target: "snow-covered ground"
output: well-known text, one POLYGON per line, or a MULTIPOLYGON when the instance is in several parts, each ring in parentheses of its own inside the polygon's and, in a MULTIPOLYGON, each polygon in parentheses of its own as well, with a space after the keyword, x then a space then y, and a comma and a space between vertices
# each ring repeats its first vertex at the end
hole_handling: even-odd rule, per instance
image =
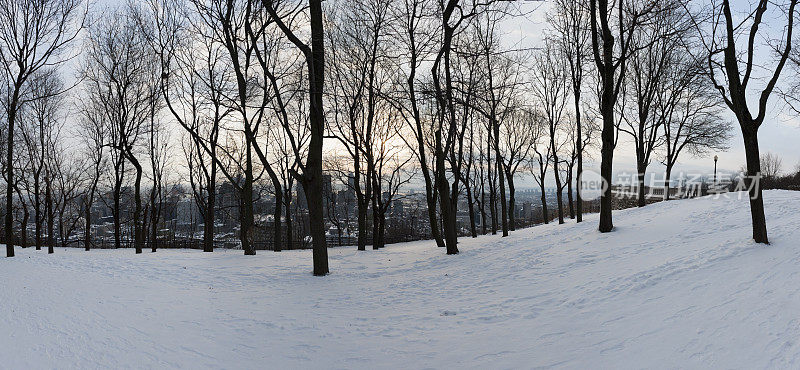
POLYGON ((429 241, 395 245, 378 252, 339 248, 330 250, 331 276, 311 277, 310 251, 266 252, 247 257, 236 251, 203 252, 180 250, 134 255, 132 250, 90 251, 57 249, 54 255, 19 248, 17 257, 0 261, 0 368, 186 367, 201 368, 526 368, 550 366, 571 368, 632 367, 798 368, 800 358, 800 192, 765 192, 771 246, 751 243, 747 200, 709 198, 668 202, 615 213, 615 233, 596 233, 596 214, 582 224, 548 225, 515 232, 505 239, 494 236, 460 240, 461 255, 448 256, 429 241))

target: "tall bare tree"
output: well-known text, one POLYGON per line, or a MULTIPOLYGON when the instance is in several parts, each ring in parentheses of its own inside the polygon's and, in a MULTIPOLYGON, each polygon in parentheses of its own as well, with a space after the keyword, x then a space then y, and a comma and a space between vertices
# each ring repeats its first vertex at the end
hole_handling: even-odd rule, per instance
MULTIPOLYGON (((53 95, 53 92, 64 91, 64 86, 56 71, 52 69, 45 69, 32 76, 29 81, 29 95, 32 99, 22 111, 20 123, 20 129, 24 145, 31 164, 30 172, 32 179, 32 186, 30 186, 34 211, 35 237, 35 243, 37 250, 41 249, 44 217, 42 210, 42 190, 43 184, 52 184, 52 180, 49 176, 53 173, 47 169, 52 167, 55 153, 63 126, 63 119, 61 112, 63 108, 64 96, 59 94, 53 95)), ((52 200, 44 200, 48 203, 52 200)))
POLYGON ((102 177, 103 169, 107 164, 107 158, 105 158, 105 152, 107 136, 106 126, 104 123, 103 113, 98 110, 100 107, 85 103, 78 99, 81 105, 80 112, 80 116, 77 127, 81 132, 81 138, 83 150, 85 150, 88 160, 84 171, 88 174, 86 180, 87 182, 83 198, 84 238, 84 247, 85 251, 90 251, 92 244, 92 207, 95 201, 99 183, 102 177))
POLYGON ((799 0, 789 0, 778 3, 767 0, 759 0, 745 18, 746 22, 742 25, 738 16, 734 16, 729 0, 713 1, 709 27, 711 32, 703 39, 707 50, 707 64, 709 76, 728 107, 735 115, 740 127, 744 142, 747 165, 753 238, 758 243, 769 244, 763 203, 762 188, 756 183, 762 174, 758 136, 758 131, 765 119, 770 97, 791 54, 796 7, 799 0), (760 80, 753 73, 756 68, 763 69, 755 59, 759 50, 774 51, 777 55, 777 61, 772 70, 766 70, 767 80, 758 93, 754 112, 748 103, 753 93, 749 90, 751 82, 760 80), (765 15, 770 8, 780 18, 786 19, 784 28, 779 33, 780 37, 773 41, 767 37, 765 45, 758 47, 757 43, 762 40, 759 31, 763 24, 765 15), (746 36, 746 41, 740 42, 739 35, 746 36))
POLYGON ((665 123, 663 118, 654 113, 659 91, 668 83, 666 73, 674 62, 678 54, 683 52, 683 47, 688 40, 688 31, 692 30, 689 15, 677 1, 661 1, 653 10, 654 14, 646 24, 638 28, 632 35, 631 42, 635 51, 630 59, 629 66, 630 70, 626 77, 627 90, 633 101, 621 115, 625 124, 620 126, 621 131, 630 135, 634 143, 637 171, 638 207, 646 206, 645 192, 645 175, 654 153, 664 142, 660 129, 665 123))
POLYGON ((134 189, 133 236, 136 253, 142 253, 145 234, 141 188, 144 169, 138 157, 139 141, 147 132, 151 118, 156 113, 152 106, 157 105, 161 95, 158 88, 160 81, 158 70, 159 62, 146 45, 146 41, 138 25, 135 5, 129 3, 128 6, 117 10, 115 16, 97 23, 92 28, 84 73, 84 82, 90 87, 85 90, 90 94, 89 101, 100 107, 104 115, 104 120, 109 126, 108 132, 115 138, 111 140, 113 150, 118 152, 120 160, 115 166, 123 166, 120 161, 126 161, 134 167, 135 172, 134 189))
POLYGON ((550 143, 548 135, 548 126, 547 119, 544 113, 534 111, 526 122, 528 130, 531 134, 532 148, 531 162, 530 169, 535 181, 539 185, 540 191, 541 211, 544 224, 549 223, 549 215, 546 194, 546 177, 548 169, 552 161, 551 156, 550 143))
POLYGON ((567 70, 558 49, 549 41, 543 49, 535 58, 535 63, 531 87, 532 93, 537 101, 541 106, 546 119, 550 144, 550 155, 553 165, 553 173, 556 185, 557 204, 559 223, 564 223, 564 217, 562 196, 562 180, 558 166, 560 165, 559 152, 563 145, 563 141, 561 136, 563 124, 566 117, 566 108, 568 103, 569 93, 567 70))
POLYGON ((405 0, 393 2, 392 13, 395 20, 396 29, 393 34, 399 45, 402 45, 398 54, 393 60, 401 60, 397 65, 398 75, 397 89, 401 92, 393 100, 398 102, 398 112, 410 128, 415 140, 407 145, 415 155, 419 164, 419 171, 422 175, 425 187, 428 219, 432 236, 438 247, 445 247, 437 212, 438 190, 435 183, 436 177, 431 155, 432 142, 428 140, 432 135, 431 126, 423 114, 424 100, 419 88, 423 65, 427 58, 433 54, 437 35, 434 14, 428 10, 434 8, 435 4, 428 0, 405 0))
POLYGON ((599 232, 609 232, 613 230, 612 209, 612 175, 614 150, 617 142, 617 126, 615 118, 615 110, 620 92, 624 84, 627 68, 627 61, 634 51, 631 40, 633 32, 644 23, 654 7, 658 2, 642 0, 589 0, 589 5, 592 52, 600 86, 599 110, 602 117, 601 177, 605 184, 601 195, 599 232))
POLYGON ((664 121, 661 134, 664 141, 662 162, 665 166, 664 198, 668 200, 671 196, 669 190, 673 169, 682 153, 688 151, 690 155, 698 156, 713 150, 725 150, 730 137, 731 123, 722 117, 721 99, 706 76, 702 65, 689 57, 690 53, 686 51, 672 62, 665 74, 664 82, 658 91, 654 107, 658 118, 664 121))
POLYGON ((151 43, 160 54, 162 74, 162 92, 167 107, 173 117, 189 134, 188 156, 194 160, 186 162, 190 165, 189 178, 194 200, 203 216, 203 252, 213 252, 217 211, 217 188, 218 174, 222 172, 231 184, 236 184, 232 176, 221 164, 220 136, 223 129, 223 123, 233 112, 230 102, 234 95, 231 70, 227 52, 220 41, 213 12, 208 13, 215 7, 207 7, 200 1, 183 8, 174 2, 166 1, 153 3, 155 18, 159 27, 151 43), (159 12, 159 6, 165 8, 159 12))
POLYGON ((348 0, 338 4, 339 11, 328 29, 330 42, 328 49, 330 56, 327 60, 330 65, 329 72, 331 96, 335 120, 331 127, 335 137, 341 142, 352 158, 353 183, 358 211, 358 250, 365 250, 367 223, 366 216, 371 203, 380 192, 374 191, 372 179, 375 175, 377 155, 375 151, 376 123, 380 96, 385 94, 387 82, 387 72, 385 66, 387 59, 387 38, 390 24, 389 13, 390 2, 385 0, 348 0))
POLYGON ((583 136, 581 100, 584 76, 586 72, 588 59, 591 52, 589 48, 590 30, 587 26, 590 15, 584 3, 572 0, 557 0, 551 19, 551 24, 556 34, 556 41, 569 66, 571 87, 574 106, 575 147, 576 173, 577 222, 582 222, 583 204, 581 189, 584 155, 583 136))
POLYGON ((310 138, 306 160, 300 165, 302 173, 297 174, 298 180, 302 183, 309 206, 309 216, 313 249, 313 275, 323 276, 329 273, 324 221, 323 196, 322 149, 325 130, 323 99, 325 68, 323 12, 321 0, 309 0, 307 11, 292 3, 284 7, 276 0, 263 0, 266 11, 285 36, 302 54, 306 62, 308 79, 310 138), (310 43, 302 40, 296 31, 299 23, 309 26, 310 32, 310 43), (296 16, 298 12, 308 13, 306 18, 296 16))
MULTIPOLYGON (((19 108, 32 98, 25 94, 26 86, 31 76, 41 69, 60 65, 71 59, 71 43, 79 34, 85 20, 86 10, 81 0, 44 0, 38 1, 11 0, 0 3, 0 61, 3 69, 2 74, 5 95, 2 100, 7 116, 6 162, 10 164, 14 163, 14 130, 19 108)), ((6 197, 5 234, 7 257, 14 257, 13 218, 13 193, 15 177, 13 165, 7 165, 5 177, 7 182, 6 197)), ((62 92, 55 91, 51 94, 57 94, 62 92)))
MULTIPOLYGON (((475 23, 476 32, 483 75, 481 80, 484 85, 485 93, 481 93, 485 98, 485 109, 478 109, 488 120, 492 140, 491 145, 494 152, 499 186, 499 190, 496 194, 500 201, 500 222, 503 236, 507 236, 509 229, 509 206, 506 198, 507 170, 507 161, 502 150, 501 127, 506 119, 513 110, 512 105, 516 103, 515 96, 520 85, 519 76, 520 61, 515 59, 515 51, 502 49, 500 43, 501 34, 499 30, 500 24, 507 14, 503 8, 482 12, 475 23)), ((473 89, 473 93, 478 91, 477 87, 473 89)))
POLYGON ((503 136, 504 140, 505 156, 504 170, 509 187, 509 217, 510 229, 513 231, 516 227, 516 197, 515 178, 518 172, 529 160, 530 155, 533 148, 535 132, 528 129, 529 125, 528 121, 534 120, 534 113, 529 109, 519 107, 515 107, 510 113, 504 127, 503 136))

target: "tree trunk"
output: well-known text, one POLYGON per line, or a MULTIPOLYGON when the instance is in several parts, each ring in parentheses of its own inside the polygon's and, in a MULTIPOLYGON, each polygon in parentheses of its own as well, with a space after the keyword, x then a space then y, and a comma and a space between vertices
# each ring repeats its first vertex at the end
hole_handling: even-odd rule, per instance
POLYGON ((385 213, 382 213, 382 214, 379 221, 380 221, 380 225, 378 231, 379 248, 384 248, 385 246, 385 240, 386 220, 385 213))
MULTIPOLYGON (((31 216, 26 203, 22 201, 22 221, 20 229, 20 241, 19 245, 23 248, 28 248, 28 221, 31 216)), ((20 192, 19 187, 15 187, 15 191, 17 192, 17 196, 22 200, 22 192, 20 192)))
POLYGON ((204 221, 203 244, 203 252, 213 252, 214 246, 214 227, 215 217, 216 197, 215 182, 213 179, 209 182, 206 206, 204 213, 204 221))
MULTIPOLYGON (((156 196, 151 194, 150 219, 150 234, 151 252, 156 252, 158 247, 157 242, 158 220, 158 210, 156 204, 156 196)), ((155 193, 154 189, 152 193, 155 193)))
POLYGON ((760 156, 757 132, 749 133, 743 133, 745 147, 747 167, 747 184, 749 192, 752 223, 753 235, 754 241, 758 243, 769 244, 767 232, 764 207, 763 202, 762 189, 760 185, 761 173, 760 156))
POLYGON ((549 217, 547 204, 545 191, 544 176, 543 174, 542 177, 542 182, 540 185, 541 196, 542 212, 543 223, 548 224, 549 222, 549 217))
POLYGON ((576 186, 576 218, 578 223, 582 222, 583 206, 583 202, 581 185, 583 168, 583 143, 581 119, 580 100, 580 96, 581 90, 579 84, 576 84, 573 95, 574 99, 576 120, 576 141, 577 163, 576 186))
POLYGON ((112 210, 112 214, 114 226, 114 245, 116 249, 121 248, 121 212, 120 208, 121 204, 121 191, 120 186, 116 186, 114 193, 114 209, 112 210))
POLYGON ((576 215, 575 214, 574 199, 573 195, 572 176, 572 168, 568 172, 566 180, 568 204, 570 219, 575 219, 576 215))
POLYGON ((309 91, 310 105, 310 113, 309 117, 311 134, 304 177, 304 186, 309 206, 309 218, 313 248, 313 275, 318 276, 328 275, 329 271, 327 249, 324 226, 322 152, 324 129, 323 93, 324 77, 324 45, 323 14, 321 0, 309 0, 309 6, 311 37, 311 51, 307 62, 309 70, 310 87, 309 91))
POLYGON ((121 199, 122 183, 124 175, 124 159, 120 154, 115 165, 115 182, 113 195, 114 199, 113 200, 114 206, 112 213, 114 224, 114 234, 115 248, 117 249, 121 248, 121 199))
POLYGON ((141 166, 135 158, 132 153, 128 152, 128 157, 136 171, 134 187, 134 215, 133 219, 134 223, 134 241, 135 253, 138 254, 142 253, 144 242, 144 233, 142 213, 141 182, 143 171, 141 166))
POLYGON ((35 236, 36 250, 41 250, 42 240, 42 221, 40 192, 40 177, 37 173, 34 176, 34 206, 35 228, 35 236))
POLYGON ((285 201, 284 206, 286 207, 285 212, 286 230, 287 242, 287 249, 293 249, 293 232, 291 212, 291 194, 290 190, 284 189, 284 195, 285 201))
POLYGON ((23 213, 23 217, 21 225, 21 235, 20 246, 23 248, 27 248, 27 226, 29 219, 29 212, 26 205, 24 204, 22 205, 23 213))
POLYGON ((253 243, 253 232, 254 220, 252 198, 252 184, 251 173, 246 175, 247 178, 241 192, 240 201, 240 238, 244 255, 255 255, 256 253, 253 243))
POLYGON ((516 217, 515 194, 515 186, 514 182, 513 175, 506 170, 506 177, 508 181, 509 191, 509 205, 508 209, 509 223, 509 228, 512 232, 516 230, 516 217))
MULTIPOLYGON (((357 194, 358 230, 358 251, 365 251, 367 242, 367 225, 368 201, 365 201, 365 196, 359 191, 357 194)), ((354 176, 358 176, 358 174, 354 174, 354 176)))
POLYGON ((560 179, 558 175, 555 176, 556 182, 556 196, 557 200, 558 220, 559 224, 564 224, 563 198, 563 193, 560 179))
MULTIPOLYGON (((423 176, 425 186, 428 218, 431 230, 431 237, 436 241, 437 247, 445 247, 437 220, 435 188, 431 176, 426 154, 426 148, 423 131, 421 123, 422 119, 417 103, 415 86, 416 66, 417 55, 412 51, 411 70, 407 82, 409 89, 409 98, 415 122, 416 130, 417 147, 420 165, 420 170, 423 176)), ((362 226, 359 219, 359 238, 362 226)), ((361 245, 359 242, 359 250, 363 250, 361 245)), ((409 36, 414 37, 413 31, 409 36)))
POLYGON ((466 183, 465 183, 468 208, 470 224, 470 231, 473 238, 477 238, 477 231, 475 217, 474 205, 474 201, 472 197, 472 191, 470 186, 466 183))
POLYGON ((241 202, 240 209, 241 228, 240 233, 240 240, 242 244, 244 255, 255 255, 256 251, 253 244, 254 231, 253 192, 252 151, 252 145, 248 143, 246 158, 245 179, 242 189, 240 198, 241 202))
POLYGON ((282 251, 282 225, 281 221, 282 211, 282 199, 281 188, 279 184, 273 184, 275 191, 275 202, 273 226, 274 226, 273 235, 273 251, 278 252, 282 251))
MULTIPOLYGON (((380 218, 380 214, 379 207, 373 199, 372 216, 373 216, 372 229, 372 249, 377 250, 381 247, 379 243, 380 243, 379 238, 380 218)), ((373 193, 373 197, 380 196, 373 193)))
POLYGON ((483 185, 481 187, 481 200, 480 205, 481 219, 481 223, 482 235, 486 235, 487 233, 487 215, 485 207, 486 196, 485 191, 483 185))
POLYGON ((54 254, 54 221, 55 211, 53 208, 52 190, 51 181, 48 174, 48 178, 45 182, 45 211, 47 219, 47 238, 48 254, 54 254))
POLYGON ((495 124, 495 141, 496 159, 497 161, 496 168, 499 180, 499 194, 501 206, 500 216, 501 218, 502 236, 504 237, 508 236, 508 225, 507 214, 508 210, 505 193, 505 184, 504 165, 502 157, 500 154, 499 143, 499 124, 495 124))
MULTIPOLYGON (((14 131, 18 98, 19 94, 19 86, 15 86, 12 101, 8 108, 6 154, 6 202, 5 225, 5 238, 7 257, 15 257, 14 248, 13 219, 13 207, 14 161, 13 157, 14 145, 14 131)), ((19 74, 22 75, 22 69, 19 74)))
MULTIPOLYGON (((613 160, 615 127, 613 113, 614 104, 609 97, 605 97, 603 103, 603 120, 601 158, 601 176, 603 184, 600 202, 600 210, 599 231, 603 233, 613 231, 612 210, 612 164, 613 160)), ((610 90, 603 95, 611 95, 610 90)))
POLYGON ((638 189, 638 196, 637 207, 644 207, 646 204, 645 192, 646 194, 645 187, 646 166, 641 163, 638 166, 637 182, 638 186, 637 191, 638 189))
POLYGON ((563 203, 562 186, 561 179, 559 174, 558 165, 559 165, 558 160, 557 149, 555 145, 555 132, 554 125, 555 123, 551 122, 551 131, 550 129, 551 137, 551 149, 553 161, 553 172, 556 185, 556 192, 557 204, 558 216, 559 224, 564 224, 563 203))
POLYGON ((669 163, 666 166, 665 178, 664 191, 664 195, 663 199, 666 200, 670 200, 671 196, 670 192, 671 174, 672 169, 673 165, 669 163))
POLYGON ((323 276, 329 273, 324 223, 323 196, 322 171, 321 162, 313 166, 314 168, 313 173, 317 174, 307 181, 304 187, 309 210, 309 222, 312 241, 312 252, 314 269, 313 272, 315 276, 323 276))
POLYGON ((91 202, 87 199, 84 211, 85 224, 84 241, 84 245, 85 251, 90 251, 91 247, 91 227, 92 223, 91 210, 91 202))
POLYGON ((426 194, 427 210, 432 238, 436 241, 437 247, 445 248, 445 244, 437 218, 437 211, 436 199, 433 181, 428 177, 426 180, 426 194))
MULTIPOLYGON (((612 208, 612 195, 613 158, 615 146, 615 140, 616 126, 614 116, 617 97, 615 86, 617 66, 614 61, 613 55, 615 47, 615 40, 608 23, 608 2, 599 1, 600 9, 595 8, 596 4, 593 0, 590 4, 590 11, 593 27, 597 25, 596 18, 599 12, 601 28, 599 36, 602 40, 602 56, 599 52, 597 38, 593 38, 593 46, 602 85, 600 103, 600 110, 602 117, 601 176, 603 184, 600 203, 600 216, 598 229, 602 233, 613 231, 612 208)), ((621 55, 621 61, 624 61, 625 55, 621 55)))
POLYGON ((450 188, 445 173, 445 154, 442 149, 441 137, 442 133, 439 131, 436 138, 436 161, 437 167, 436 171, 437 177, 437 182, 444 233, 445 244, 448 255, 457 254, 459 253, 457 246, 457 232, 456 228, 455 215, 453 214, 450 196, 450 188))
POLYGON ((491 220, 491 234, 495 236, 498 227, 496 213, 496 187, 492 176, 491 167, 492 169, 490 156, 491 150, 491 135, 486 135, 489 136, 489 140, 487 140, 487 177, 489 188, 489 209, 491 220))

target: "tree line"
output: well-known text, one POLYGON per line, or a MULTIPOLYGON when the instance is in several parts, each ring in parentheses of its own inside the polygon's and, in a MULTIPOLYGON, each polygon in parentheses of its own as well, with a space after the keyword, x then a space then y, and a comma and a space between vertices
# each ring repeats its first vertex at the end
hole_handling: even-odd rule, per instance
MULTIPOLYGON (((781 5, 759 0, 741 25, 727 0, 696 6, 677 0, 553 0, 544 11, 537 3, 468 0, 143 0, 98 9, 81 0, 10 1, 0 4, 0 52, 4 116, 3 175, 6 186, 3 232, 9 258, 14 255, 14 245, 28 246, 27 226, 33 217, 35 246, 53 248, 57 234, 64 245, 71 234, 83 229, 85 250, 91 250, 92 208, 99 201, 111 210, 115 246, 132 237, 135 253, 141 253, 148 240, 155 253, 171 179, 178 172, 203 220, 203 250, 213 252, 220 184, 233 186, 238 208, 239 240, 245 255, 255 254, 257 213, 253 206, 263 190, 275 198, 270 238, 277 251, 293 241, 291 206, 302 190, 306 202, 315 276, 329 273, 325 231, 346 222, 326 205, 326 177, 332 176, 355 193, 357 249, 384 247, 389 207, 413 181, 423 185, 431 238, 449 254, 458 254, 460 203, 468 207, 470 237, 496 232, 506 236, 517 227, 515 180, 531 175, 540 189, 543 214, 548 216, 547 187, 555 188, 557 222, 583 221, 582 177, 585 162, 599 151, 601 178, 611 185, 615 149, 621 138, 634 144, 640 207, 645 205, 645 172, 654 159, 666 166, 665 193, 679 158, 726 149, 732 126, 723 114, 733 112, 745 142, 748 178, 755 182, 761 172, 757 134, 784 66, 800 60, 791 47, 796 0, 781 5), (545 11, 548 25, 537 48, 524 48, 507 41, 506 23, 545 11), (767 38, 758 36, 765 16, 786 24, 767 38), (132 186, 132 215, 125 217, 124 192, 132 186), (776 63, 771 69, 753 60, 767 56, 776 63), (763 84, 754 105, 749 85, 763 84)), ((760 186, 751 186, 754 240, 768 243, 760 186)), ((600 199, 599 232, 612 232, 612 186, 605 186, 600 199)))

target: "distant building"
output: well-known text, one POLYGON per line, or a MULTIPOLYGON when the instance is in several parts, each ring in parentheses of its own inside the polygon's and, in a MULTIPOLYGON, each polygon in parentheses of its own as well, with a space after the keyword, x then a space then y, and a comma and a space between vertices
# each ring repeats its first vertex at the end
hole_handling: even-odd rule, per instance
POLYGON ((526 220, 532 220, 533 218, 533 210, 532 203, 527 201, 523 203, 522 212, 522 217, 526 220))
POLYGON ((182 229, 189 230, 204 222, 203 217, 193 199, 186 197, 177 202, 176 216, 177 226, 182 229))

